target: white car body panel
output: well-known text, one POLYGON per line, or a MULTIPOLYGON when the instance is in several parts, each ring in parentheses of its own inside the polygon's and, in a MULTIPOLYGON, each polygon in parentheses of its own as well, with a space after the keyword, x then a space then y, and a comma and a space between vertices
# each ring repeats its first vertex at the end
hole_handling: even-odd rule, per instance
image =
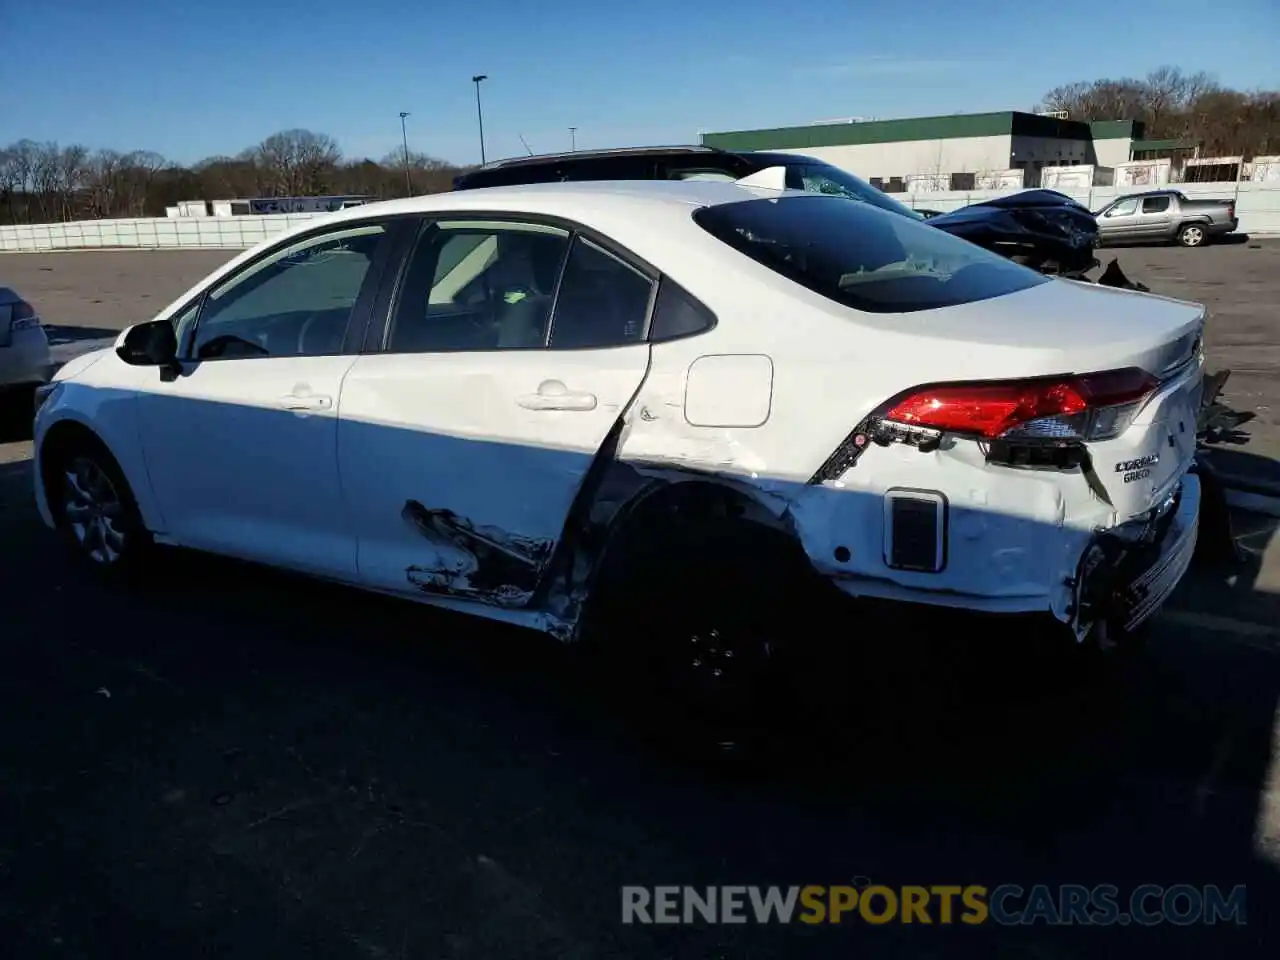
POLYGON ((354 579, 356 572, 356 539, 348 524, 336 461, 338 401, 344 376, 356 359, 351 356, 275 357, 196 364, 166 383, 153 368, 137 399, 137 413, 147 469, 169 538, 183 545, 317 574, 354 579))
MULTIPOLYGON (((814 568, 849 593, 1005 612, 1043 611, 1068 621, 1074 601, 1068 583, 1095 534, 1147 514, 1182 486, 1178 530, 1193 530, 1199 488, 1187 474, 1194 451, 1202 362, 1192 363, 1165 384, 1119 438, 1089 445, 1102 494, 1078 471, 1029 471, 988 465, 977 443, 966 439, 928 453, 901 444, 871 448, 844 476, 810 484, 815 472, 865 417, 892 397, 920 384, 1092 372, 1136 365, 1160 373, 1177 341, 1198 337, 1205 318, 1201 305, 1059 280, 975 303, 903 314, 860 313, 807 290, 716 240, 690 218, 695 208, 770 195, 729 183, 557 184, 466 191, 364 206, 327 217, 325 225, 405 214, 492 212, 563 218, 608 236, 692 293, 719 318, 716 327, 688 338, 600 350, 417 354, 219 361, 166 384, 154 369, 130 367, 108 351, 73 371, 38 415, 37 445, 56 421, 73 418, 98 432, 126 471, 148 526, 173 542, 259 560, 565 634, 565 605, 523 608, 556 541, 598 450, 621 420, 613 461, 651 479, 708 479, 749 495, 799 539, 814 568), (902 487, 939 491, 950 501, 949 563, 937 574, 890 569, 885 561, 884 493, 902 487), (478 585, 474 543, 525 570, 500 587, 478 585), (331 407, 296 416, 276 406, 300 385, 334 400, 331 407), (247 434, 222 406, 240 418, 270 408, 273 425, 247 434), (444 510, 461 520, 463 543, 434 523, 444 510), (1126 483, 1124 463, 1154 456, 1145 474, 1126 483), (519 405, 541 392, 550 410, 519 405), (567 393, 574 409, 554 409, 567 393)), ((158 315, 165 319, 261 249, 226 264, 158 315)), ((268 242, 273 247, 320 226, 317 221, 268 242)), ((1180 577, 1181 552, 1162 575, 1180 577)))
MULTIPOLYGON (((15 290, 0 285, 0 388, 30 386, 46 382, 50 377, 55 365, 53 360, 47 335, 38 316, 27 315, 14 319, 16 306, 30 307, 15 290)), ((24 314, 34 314, 34 308, 23 310, 24 314)))
POLYGON ((0 347, 0 387, 42 383, 47 381, 54 365, 46 332, 39 325, 14 331, 9 343, 0 347))
POLYGON ((383 590, 419 592, 425 587, 455 596, 486 596, 508 606, 524 602, 558 539, 572 503, 598 450, 620 416, 626 412, 649 367, 647 343, 601 350, 381 355, 359 357, 344 383, 338 441, 338 461, 354 527, 360 531, 360 581, 383 590), (470 580, 477 573, 472 552, 452 541, 449 527, 437 528, 434 521, 449 514, 464 520, 498 552, 505 552, 518 583, 496 593, 470 580))
MULTIPOLYGON (((155 370, 129 366, 120 361, 111 348, 75 357, 56 372, 51 384, 42 389, 50 391, 35 417, 33 435, 37 464, 49 428, 61 421, 73 421, 93 431, 110 450, 128 479, 144 521, 150 530, 164 531, 164 518, 153 495, 138 429, 137 404, 142 386, 157 376, 155 370)), ((45 489, 36 471, 36 503, 45 522, 52 525, 45 489)))

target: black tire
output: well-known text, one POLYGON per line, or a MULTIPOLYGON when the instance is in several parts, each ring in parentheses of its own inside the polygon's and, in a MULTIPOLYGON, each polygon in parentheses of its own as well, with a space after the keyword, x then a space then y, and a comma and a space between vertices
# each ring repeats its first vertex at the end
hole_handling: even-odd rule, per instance
POLYGON ((612 700, 651 733, 699 752, 750 754, 777 731, 790 697, 796 623, 787 630, 787 609, 805 601, 788 583, 804 582, 793 562, 779 558, 774 538, 755 533, 745 521, 705 521, 624 545, 625 556, 610 558, 608 572, 593 594, 586 640, 595 651, 597 668, 609 672, 603 679, 612 700))
POLYGON ((1177 243, 1184 247, 1192 248, 1205 246, 1208 242, 1208 233, 1201 224, 1186 224, 1179 229, 1177 236, 1177 243))
POLYGON ((77 562, 105 578, 127 577, 137 570, 151 544, 151 538, 143 522, 131 489, 118 463, 102 443, 90 435, 81 435, 63 442, 51 454, 43 474, 50 508, 60 535, 77 562))

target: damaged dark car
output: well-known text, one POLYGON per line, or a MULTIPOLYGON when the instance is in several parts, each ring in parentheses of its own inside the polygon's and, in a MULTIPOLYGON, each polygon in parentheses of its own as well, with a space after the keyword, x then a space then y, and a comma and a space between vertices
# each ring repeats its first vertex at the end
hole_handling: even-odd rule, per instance
POLYGON ((1094 252, 1098 244, 1098 226, 1088 208, 1066 195, 1053 190, 1033 189, 1007 196, 993 198, 928 218, 931 225, 1042 272, 1079 278, 1098 265, 1094 252))

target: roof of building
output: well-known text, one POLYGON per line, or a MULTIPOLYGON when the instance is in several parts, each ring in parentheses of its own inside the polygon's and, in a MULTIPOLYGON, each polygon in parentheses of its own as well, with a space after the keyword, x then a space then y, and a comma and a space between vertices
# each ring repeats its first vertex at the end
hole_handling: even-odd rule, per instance
POLYGON ((706 146, 729 150, 789 149, 994 136, 1028 136, 1083 140, 1141 136, 1141 124, 1134 121, 1099 121, 1088 123, 1017 111, 998 112, 842 123, 825 123, 766 129, 705 133, 701 142, 706 146))
POLYGON ((610 156, 642 156, 652 154, 684 154, 712 153, 719 149, 708 145, 675 145, 673 146, 655 146, 587 149, 553 153, 519 156, 492 161, 474 169, 485 170, 533 165, 560 160, 585 160, 593 157, 610 156))
POLYGON ((1133 152, 1183 150, 1194 149, 1197 145, 1196 141, 1179 139, 1156 139, 1152 140, 1136 139, 1131 143, 1133 152))

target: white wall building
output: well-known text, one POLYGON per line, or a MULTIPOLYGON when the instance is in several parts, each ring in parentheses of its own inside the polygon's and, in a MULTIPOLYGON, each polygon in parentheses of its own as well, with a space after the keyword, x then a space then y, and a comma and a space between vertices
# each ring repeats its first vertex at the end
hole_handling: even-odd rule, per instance
POLYGON ((1133 138, 1141 136, 1141 124, 1130 121, 1084 122, 1011 111, 995 113, 839 123, 827 122, 794 127, 703 134, 702 144, 729 150, 770 150, 806 154, 844 168, 891 191, 906 190, 907 179, 949 177, 953 189, 973 189, 976 178, 1000 175, 1009 170, 1023 170, 1026 186, 1038 186, 1042 168, 1089 165, 1112 167, 1129 159, 1133 138))

